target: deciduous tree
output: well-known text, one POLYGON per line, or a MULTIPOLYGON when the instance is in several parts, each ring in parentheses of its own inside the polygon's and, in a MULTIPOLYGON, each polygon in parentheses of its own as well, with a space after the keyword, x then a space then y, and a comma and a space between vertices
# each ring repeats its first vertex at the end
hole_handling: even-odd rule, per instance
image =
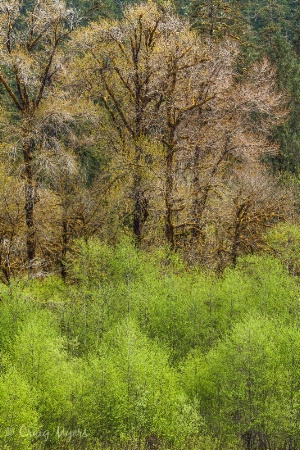
POLYGON ((32 1, 23 6, 18 0, 10 1, 0 0, 0 50, 1 54, 0 71, 0 83, 10 101, 11 107, 15 115, 15 123, 16 145, 19 149, 22 156, 22 175, 25 184, 24 195, 24 203, 27 232, 27 251, 28 271, 32 271, 36 254, 36 230, 34 213, 36 204, 38 200, 36 172, 36 160, 46 147, 52 147, 61 130, 62 125, 71 118, 71 109, 66 107, 66 99, 61 97, 58 101, 58 92, 54 93, 55 85, 64 66, 66 57, 62 44, 76 25, 78 19, 75 10, 67 7, 63 0, 56 2, 45 0, 38 0, 32 1))

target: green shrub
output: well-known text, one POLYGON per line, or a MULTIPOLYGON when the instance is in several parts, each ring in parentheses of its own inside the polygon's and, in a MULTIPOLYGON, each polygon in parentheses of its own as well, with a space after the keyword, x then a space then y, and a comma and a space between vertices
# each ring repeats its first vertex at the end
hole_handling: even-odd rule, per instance
POLYGON ((281 223, 276 226, 270 229, 266 236, 266 241, 270 252, 274 254, 284 265, 289 274, 296 275, 300 275, 300 226, 290 223, 281 223))
POLYGON ((41 429, 50 431, 47 446, 60 439, 57 432, 58 428, 73 429, 77 423, 77 412, 75 406, 75 401, 80 392, 81 381, 78 369, 78 362, 69 358, 65 349, 65 340, 60 337, 54 318, 48 311, 33 312, 26 322, 19 327, 11 353, 11 361, 36 394, 36 408, 40 421, 41 429))
POLYGON ((204 419, 210 432, 219 440, 221 448, 277 448, 286 448, 290 444, 294 449, 300 446, 299 417, 300 348, 300 331, 295 327, 282 326, 279 322, 259 316, 249 316, 246 320, 235 325, 230 333, 205 355, 198 351, 192 352, 182 368, 182 383, 191 400, 196 398, 199 412, 204 419))
MULTIPOLYGON (((1 449, 28 450, 33 449, 34 442, 38 440, 42 433, 38 419, 38 415, 36 409, 37 400, 35 391, 26 380, 14 367, 9 366, 1 373, 0 380, 0 443, 1 449)), ((44 435, 43 438, 47 439, 48 435, 44 435)))
POLYGON ((88 428, 98 439, 107 443, 112 442, 136 442, 140 445, 150 439, 162 444, 167 443, 174 448, 182 448, 186 439, 198 433, 199 429, 199 418, 192 405, 188 401, 180 386, 176 372, 168 366, 168 355, 156 344, 145 337, 130 319, 111 329, 105 336, 102 344, 99 349, 99 356, 90 359, 85 390, 81 404, 82 408, 81 416, 83 424, 87 424, 88 428))

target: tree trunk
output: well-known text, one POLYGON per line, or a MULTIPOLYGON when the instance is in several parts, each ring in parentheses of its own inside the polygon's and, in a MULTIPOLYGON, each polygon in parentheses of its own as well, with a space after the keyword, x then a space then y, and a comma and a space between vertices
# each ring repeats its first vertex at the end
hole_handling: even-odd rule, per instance
POLYGON ((250 206, 249 203, 240 205, 236 212, 235 222, 234 227, 234 231, 233 242, 231 252, 231 260, 233 265, 235 266, 237 261, 239 250, 239 248, 241 244, 241 239, 242 223, 245 216, 250 206))
POLYGON ((32 139, 29 139, 29 141, 23 145, 23 153, 25 168, 24 167, 25 183, 25 212, 27 231, 27 240, 26 244, 27 248, 27 261, 28 273, 29 277, 32 274, 35 256, 36 256, 36 232, 34 220, 35 193, 35 189, 33 175, 33 155, 34 143, 32 139))
POLYGON ((167 149, 166 164, 166 180, 165 203, 166 208, 165 223, 165 233, 166 239, 171 249, 174 249, 175 244, 174 235, 174 229, 172 213, 173 213, 172 205, 173 189, 174 182, 173 177, 173 149, 168 147, 167 149))
POLYGON ((139 173, 134 174, 133 195, 134 202, 133 213, 133 232, 135 236, 138 247, 141 244, 143 227, 146 221, 149 214, 148 211, 148 202, 143 192, 141 184, 142 183, 142 179, 139 173))
POLYGON ((140 168, 142 152, 142 150, 140 146, 136 144, 135 147, 135 166, 133 180, 133 188, 132 193, 134 205, 133 206, 133 232, 138 246, 141 244, 142 238, 143 227, 149 215, 148 210, 148 202, 144 194, 142 183, 142 176, 140 168))
POLYGON ((212 166, 208 177, 205 185, 201 186, 199 178, 199 166, 201 154, 201 148, 197 145, 195 149, 193 165, 194 174, 193 175, 193 184, 194 198, 192 204, 192 209, 191 214, 194 220, 196 226, 192 232, 193 237, 196 238, 200 237, 202 217, 204 212, 207 205, 209 194, 211 190, 211 185, 214 181, 219 168, 221 164, 225 159, 230 150, 229 142, 230 144, 229 136, 226 136, 224 148, 219 157, 212 166))
POLYGON ((60 263, 61 269, 61 274, 63 281, 65 281, 67 276, 66 260, 65 262, 65 260, 67 252, 69 240, 68 229, 68 223, 67 219, 63 216, 62 225, 62 244, 61 259, 60 263))
MULTIPOLYGON (((193 165, 194 172, 193 175, 193 193, 194 197, 192 202, 192 206, 191 217, 193 217, 197 228, 195 227, 192 231, 192 235, 195 239, 199 237, 200 224, 200 220, 201 216, 200 211, 201 203, 205 204, 207 199, 201 199, 205 201, 202 203, 199 197, 200 192, 199 169, 200 155, 201 151, 199 146, 197 145, 195 149, 193 165)), ((208 196, 208 191, 207 194, 208 196)))

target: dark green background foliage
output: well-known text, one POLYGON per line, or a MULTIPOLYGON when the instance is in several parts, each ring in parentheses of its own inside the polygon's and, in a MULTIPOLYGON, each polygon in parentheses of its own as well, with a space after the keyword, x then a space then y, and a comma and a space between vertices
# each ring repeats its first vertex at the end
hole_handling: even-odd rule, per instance
POLYGON ((271 59, 277 69, 278 86, 289 94, 290 100, 289 105, 290 117, 287 123, 274 132, 273 139, 280 144, 281 154, 270 161, 272 166, 275 170, 288 171, 295 173, 299 172, 300 137, 299 116, 300 56, 300 8, 298 0, 230 0, 226 1, 220 0, 216 1, 210 0, 193 0, 186 10, 196 28, 202 33, 211 35, 218 39, 227 35, 236 37, 244 47, 244 65, 251 60, 266 55, 271 59))

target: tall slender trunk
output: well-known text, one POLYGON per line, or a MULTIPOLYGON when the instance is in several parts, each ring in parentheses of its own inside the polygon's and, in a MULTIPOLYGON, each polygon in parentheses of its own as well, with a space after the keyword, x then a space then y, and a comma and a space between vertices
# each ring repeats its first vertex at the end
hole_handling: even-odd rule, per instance
POLYGON ((133 209, 133 231, 138 245, 142 244, 141 243, 142 237, 143 219, 142 221, 143 211, 142 201, 141 182, 141 178, 137 172, 134 176, 133 187, 134 206, 133 209))
POLYGON ((233 241, 232 245, 231 254, 231 260, 233 265, 236 265, 237 260, 240 246, 241 245, 241 241, 242 223, 245 216, 251 204, 247 203, 245 204, 241 204, 237 210, 236 213, 234 227, 233 241))
POLYGON ((61 269, 61 275, 63 280, 65 281, 67 276, 66 260, 65 260, 68 248, 69 239, 68 226, 68 222, 66 217, 64 216, 62 220, 62 242, 61 259, 60 263, 61 269))
POLYGON ((143 202, 142 181, 142 177, 140 171, 140 166, 142 154, 142 150, 138 141, 141 136, 141 118, 140 91, 140 85, 138 73, 138 68, 136 64, 136 78, 135 82, 136 88, 135 122, 135 164, 133 180, 133 198, 134 202, 133 213, 133 231, 136 239, 137 245, 141 245, 142 235, 142 230, 144 221, 143 218, 143 202))
POLYGON ((166 177, 165 200, 165 205, 166 209, 165 218, 165 233, 166 239, 171 248, 174 249, 175 243, 174 231, 173 216, 173 201, 172 203, 173 195, 173 188, 174 184, 173 171, 173 157, 174 155, 172 147, 167 147, 166 164, 166 177))
POLYGON ((174 172, 174 151, 176 127, 177 127, 174 108, 172 100, 175 91, 177 80, 177 74, 178 70, 176 61, 171 61, 170 71, 171 81, 168 94, 167 94, 166 98, 169 104, 167 110, 166 119, 167 117, 167 138, 165 142, 166 147, 165 164, 166 164, 165 169, 166 170, 165 177, 165 206, 166 210, 165 215, 165 235, 167 242, 172 250, 175 248, 175 242, 173 218, 173 212, 174 204, 173 206, 174 172))
POLYGON ((200 156, 201 150, 198 144, 195 149, 193 164, 193 179, 192 181, 194 196, 192 203, 191 217, 193 217, 197 228, 195 227, 192 231, 193 238, 197 238, 199 234, 199 230, 201 214, 200 214, 201 201, 199 197, 200 190, 199 169, 200 156))
POLYGON ((30 276, 33 270, 34 261, 36 254, 36 232, 34 218, 35 194, 35 190, 33 172, 33 158, 34 142, 32 138, 27 139, 29 140, 25 140, 23 147, 24 168, 25 186, 25 207, 24 205, 25 212, 27 231, 27 239, 26 243, 27 249, 27 259, 28 273, 30 276))
POLYGON ((133 204, 133 232, 138 246, 141 244, 144 225, 149 215, 148 210, 148 202, 145 196, 142 184, 143 177, 142 176, 140 167, 142 155, 142 150, 140 146, 136 144, 135 149, 135 167, 133 177, 133 186, 132 190, 134 206, 133 204))
POLYGON ((134 39, 131 43, 132 55, 132 59, 135 71, 134 80, 135 92, 135 114, 134 137, 135 154, 132 195, 134 204, 133 207, 133 232, 138 246, 141 244, 143 228, 148 216, 148 202, 145 196, 142 184, 143 178, 140 167, 143 153, 143 150, 141 146, 140 140, 143 134, 143 128, 142 124, 143 116, 143 97, 142 88, 143 82, 140 77, 140 64, 141 34, 135 31, 134 39))

